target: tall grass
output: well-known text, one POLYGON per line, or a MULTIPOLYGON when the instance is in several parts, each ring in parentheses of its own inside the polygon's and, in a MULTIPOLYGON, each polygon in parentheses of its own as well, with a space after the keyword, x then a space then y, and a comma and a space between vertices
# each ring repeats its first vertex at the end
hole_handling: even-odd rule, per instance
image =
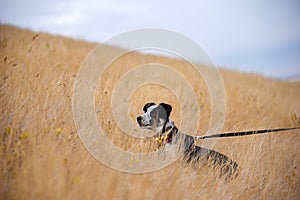
MULTIPOLYGON (((194 168, 179 161, 159 171, 143 174, 135 174, 123 173, 109 168, 100 163, 87 152, 77 135, 73 120, 71 103, 72 99, 72 88, 79 66, 88 54, 96 45, 57 36, 52 36, 43 33, 39 34, 9 26, 0 25, 0 100, 1 104, 0 127, 1 132, 0 139, 0 199, 142 199, 251 199, 298 199, 300 195, 300 151, 299 147, 300 135, 299 130, 261 135, 219 139, 213 149, 227 155, 239 164, 239 177, 228 181, 218 177, 218 172, 208 167, 194 168)), ((266 128, 289 127, 299 125, 300 113, 300 84, 279 81, 252 74, 245 74, 221 69, 227 97, 226 121, 223 131, 250 130, 266 128)), ((155 56, 131 53, 125 55, 110 66, 99 84, 96 95, 96 106, 99 122, 113 143, 124 149, 147 152, 155 149, 155 142, 150 139, 142 140, 126 136, 117 126, 110 109, 110 100, 113 87, 122 74, 133 67, 150 61, 165 64, 177 70, 189 81, 196 93, 201 111, 199 133, 207 130, 211 112, 210 96, 204 81, 186 62, 155 56)), ((173 105, 172 119, 180 126, 180 104, 172 92, 159 85, 147 85, 135 91, 131 98, 129 104, 132 120, 141 113, 144 103, 150 101, 167 102, 173 105)), ((115 49, 108 47, 107 55, 115 49)))

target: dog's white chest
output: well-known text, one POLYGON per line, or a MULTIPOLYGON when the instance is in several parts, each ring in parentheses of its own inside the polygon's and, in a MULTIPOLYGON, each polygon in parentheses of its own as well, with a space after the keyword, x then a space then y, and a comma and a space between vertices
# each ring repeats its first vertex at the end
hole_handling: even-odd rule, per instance
POLYGON ((176 151, 176 145, 174 145, 171 143, 167 143, 164 148, 164 152, 169 153, 175 153, 176 151))

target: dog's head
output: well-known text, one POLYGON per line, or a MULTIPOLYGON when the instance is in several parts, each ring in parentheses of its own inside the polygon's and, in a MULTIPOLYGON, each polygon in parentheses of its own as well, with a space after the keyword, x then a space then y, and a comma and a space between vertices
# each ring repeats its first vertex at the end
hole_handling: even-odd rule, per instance
POLYGON ((146 103, 143 108, 143 110, 145 113, 140 116, 137 117, 137 123, 138 123, 140 127, 150 130, 157 131, 155 132, 160 132, 165 126, 168 121, 169 121, 169 117, 172 110, 172 106, 168 104, 162 103, 158 104, 158 105, 154 103, 146 103))

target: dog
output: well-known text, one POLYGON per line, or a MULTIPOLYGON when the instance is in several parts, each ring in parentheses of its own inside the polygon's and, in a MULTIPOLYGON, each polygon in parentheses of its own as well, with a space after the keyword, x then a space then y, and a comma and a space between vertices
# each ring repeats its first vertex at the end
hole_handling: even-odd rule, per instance
POLYGON ((214 150, 200 147, 195 145, 195 137, 186 134, 180 131, 175 125, 173 121, 169 118, 172 111, 172 106, 168 104, 164 103, 156 104, 152 102, 150 103, 146 103, 143 108, 144 114, 138 116, 136 120, 138 124, 141 128, 147 129, 156 132, 156 139, 159 148, 168 148, 169 146, 178 145, 179 149, 176 149, 183 153, 183 160, 194 165, 200 161, 211 166, 220 168, 220 176, 225 176, 225 179, 231 178, 234 174, 237 175, 238 164, 225 155, 221 153, 214 150))

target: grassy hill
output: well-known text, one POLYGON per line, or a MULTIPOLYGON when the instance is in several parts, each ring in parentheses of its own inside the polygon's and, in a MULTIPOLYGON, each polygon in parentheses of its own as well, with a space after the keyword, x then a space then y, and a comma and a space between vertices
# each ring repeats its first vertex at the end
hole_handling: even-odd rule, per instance
MULTIPOLYGON (((300 130, 251 136, 217 139, 214 149, 227 155, 239 164, 239 176, 229 181, 220 178, 215 170, 209 167, 198 169, 176 162, 167 167, 155 172, 143 174, 123 173, 112 169, 100 163, 86 150, 77 134, 73 120, 72 105, 73 85, 78 69, 88 54, 97 45, 82 41, 23 30, 5 25, 0 25, 0 103, 1 107, 0 124, 1 135, 0 142, 0 199, 139 199, 143 198, 152 199, 297 199, 300 195, 300 130)), ((226 116, 223 132, 286 127, 293 127, 300 124, 300 82, 285 82, 268 78, 253 74, 244 74, 234 71, 220 70, 224 84, 226 95, 226 116)), ((201 118, 198 131, 202 133, 207 130, 211 114, 211 106, 209 93, 204 80, 191 69, 189 65, 183 61, 158 56, 129 53, 111 64, 98 86, 95 105, 99 122, 115 145, 133 151, 151 151, 155 146, 155 142, 150 139, 144 140, 127 136, 118 127, 112 114, 110 101, 113 87, 124 73, 136 66, 151 62, 164 64, 178 71, 189 81, 196 94, 201 111, 201 118)), ((132 120, 142 112, 143 104, 149 101, 167 102, 173 105, 172 119, 180 126, 180 102, 170 90, 160 85, 146 85, 134 91, 129 102, 129 107, 132 120)), ((106 58, 116 49, 108 46, 106 58)))

